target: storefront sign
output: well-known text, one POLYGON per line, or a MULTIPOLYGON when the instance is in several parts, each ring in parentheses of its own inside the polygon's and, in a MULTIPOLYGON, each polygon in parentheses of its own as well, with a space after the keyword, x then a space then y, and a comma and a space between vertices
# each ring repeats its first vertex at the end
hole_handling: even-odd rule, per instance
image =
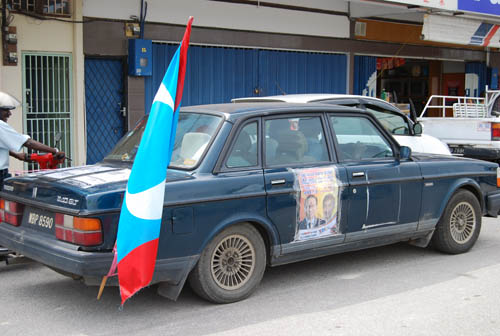
POLYGON ((494 15, 500 15, 500 0, 458 0, 458 10, 468 11, 494 15))
MULTIPOLYGON (((444 9, 453 11, 457 10, 457 0, 402 0, 399 1, 389 0, 390 2, 399 3, 407 5, 412 5, 433 8, 444 9)), ((469 2, 476 2, 473 0, 469 0, 471 1, 466 1, 469 2)), ((486 0, 489 1, 491 0, 486 0)))
POLYGON ((500 26, 495 24, 487 23, 477 20, 437 15, 426 15, 424 18, 424 24, 422 30, 422 39, 425 40, 438 42, 489 47, 500 48, 500 26))

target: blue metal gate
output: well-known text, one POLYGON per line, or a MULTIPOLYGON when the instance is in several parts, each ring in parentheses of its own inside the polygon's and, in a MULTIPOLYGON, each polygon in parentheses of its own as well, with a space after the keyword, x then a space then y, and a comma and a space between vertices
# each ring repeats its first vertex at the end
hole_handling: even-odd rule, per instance
MULTIPOLYGON (((182 105, 186 106, 203 104, 228 102, 233 98, 251 95, 254 89, 257 75, 254 70, 257 66, 257 50, 247 49, 219 48, 211 47, 193 46, 189 48, 185 84, 183 94, 182 105)), ((170 44, 155 44, 153 46, 153 75, 145 79, 145 111, 149 114, 150 107, 169 63, 178 46, 170 44)))
POLYGON ((376 97, 376 79, 377 74, 376 65, 376 57, 370 56, 354 56, 354 86, 353 90, 355 94, 376 97))
MULTIPOLYGON (((287 93, 346 93, 347 63, 347 55, 337 54, 314 53, 234 48, 191 46, 188 55, 188 62, 182 106, 215 103, 226 103, 235 98, 242 97, 271 95, 287 93)), ((149 112, 152 101, 170 60, 179 45, 154 43, 153 48, 153 76, 145 78, 145 111, 149 112)))
POLYGON ((124 119, 121 112, 123 97, 123 70, 121 60, 101 59, 85 58, 85 87, 86 109, 87 147, 87 164, 93 164, 103 159, 110 151, 124 134, 124 119))
POLYGON ((339 54, 334 54, 286 51, 264 50, 259 50, 259 70, 258 95, 262 96, 288 94, 309 93, 346 93, 346 81, 347 59, 345 55, 339 54))

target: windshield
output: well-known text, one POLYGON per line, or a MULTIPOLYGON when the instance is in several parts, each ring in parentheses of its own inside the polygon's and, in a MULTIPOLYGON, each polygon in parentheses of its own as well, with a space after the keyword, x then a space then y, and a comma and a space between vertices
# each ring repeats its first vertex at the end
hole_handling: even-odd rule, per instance
MULTIPOLYGON (((170 164, 170 166, 183 169, 188 169, 197 165, 214 135, 222 118, 220 117, 206 114, 181 112, 179 117, 174 147, 170 164)), ((147 122, 148 116, 145 116, 137 125, 134 129, 124 136, 109 155, 105 157, 105 160, 117 160, 125 162, 132 162, 134 159, 147 122)))
POLYGON ((406 119, 402 116, 396 113, 384 110, 375 109, 371 107, 367 107, 367 111, 371 112, 378 120, 383 126, 387 130, 394 135, 410 135, 410 129, 406 119))

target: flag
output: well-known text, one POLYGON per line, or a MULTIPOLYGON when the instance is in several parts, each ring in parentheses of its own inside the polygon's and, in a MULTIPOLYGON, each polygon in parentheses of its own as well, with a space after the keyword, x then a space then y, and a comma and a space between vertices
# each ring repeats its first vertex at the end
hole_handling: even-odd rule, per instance
POLYGON ((169 164, 174 143, 180 103, 182 95, 191 27, 193 18, 190 17, 181 43, 170 63, 154 99, 146 126, 134 161, 128 182, 121 210, 116 243, 118 275, 122 305, 131 296, 151 282, 155 267, 163 207, 166 173, 169 164))

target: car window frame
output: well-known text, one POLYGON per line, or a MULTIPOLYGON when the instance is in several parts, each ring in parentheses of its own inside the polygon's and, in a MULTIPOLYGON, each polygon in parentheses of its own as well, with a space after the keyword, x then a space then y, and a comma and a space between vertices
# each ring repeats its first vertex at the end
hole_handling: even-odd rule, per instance
POLYGON ((358 108, 370 113, 367 109, 369 105, 375 106, 377 107, 399 115, 407 122, 410 134, 406 135, 397 135, 400 136, 416 136, 413 129, 414 123, 409 117, 396 107, 385 101, 380 101, 376 99, 371 99, 367 97, 356 97, 354 98, 351 97, 347 98, 333 98, 314 101, 317 102, 334 105, 338 105, 348 107, 353 107, 358 108))
POLYGON ((400 151, 400 147, 393 137, 393 135, 387 131, 371 113, 363 113, 349 112, 345 113, 331 112, 327 112, 326 116, 335 148, 337 159, 340 164, 375 161, 374 158, 370 158, 358 160, 343 160, 341 159, 339 143, 338 143, 336 134, 331 121, 331 116, 344 117, 358 117, 367 119, 372 122, 375 127, 381 134, 389 144, 393 152, 393 156, 387 157, 376 158, 376 161, 388 161, 393 162, 398 160, 399 155, 400 151))
POLYGON ((217 173, 247 171, 251 171, 255 170, 262 169, 263 165, 262 160, 262 123, 260 115, 259 117, 253 117, 239 121, 233 125, 231 130, 222 149, 218 159, 215 165, 213 172, 217 173), (252 122, 257 122, 257 165, 253 166, 239 167, 227 167, 227 161, 229 158, 236 143, 236 141, 242 130, 249 124, 254 123, 252 122))
POLYGON ((415 136, 413 129, 413 124, 409 118, 403 113, 399 111, 395 111, 392 109, 387 109, 386 106, 382 106, 382 104, 376 104, 366 103, 368 104, 364 104, 364 109, 365 107, 366 112, 371 113, 369 110, 371 105, 377 108, 382 109, 388 113, 391 114, 400 116, 406 123, 409 131, 409 134, 394 134, 390 132, 392 136, 415 136))
POLYGON ((257 169, 262 167, 261 162, 261 148, 260 133, 261 133, 259 121, 255 119, 251 119, 246 121, 242 124, 238 126, 236 132, 230 141, 230 145, 224 158, 223 163, 221 167, 223 171, 231 171, 252 170, 257 169), (227 164, 230 157, 232 153, 238 139, 241 133, 245 127, 254 123, 256 124, 257 138, 257 142, 256 146, 257 150, 257 163, 256 165, 237 167, 229 167, 227 164))
POLYGON ((321 166, 330 164, 333 162, 337 162, 337 155, 332 145, 333 141, 328 126, 328 120, 325 120, 325 112, 321 111, 294 111, 285 113, 272 114, 262 117, 262 121, 261 126, 262 130, 261 134, 262 140, 265 138, 265 125, 267 120, 284 119, 289 119, 305 117, 319 117, 321 124, 328 156, 327 161, 323 161, 303 163, 290 164, 268 165, 265 159, 266 155, 265 141, 261 142, 262 150, 262 165, 264 169, 268 169, 288 167, 304 167, 313 165, 316 166, 321 166))

